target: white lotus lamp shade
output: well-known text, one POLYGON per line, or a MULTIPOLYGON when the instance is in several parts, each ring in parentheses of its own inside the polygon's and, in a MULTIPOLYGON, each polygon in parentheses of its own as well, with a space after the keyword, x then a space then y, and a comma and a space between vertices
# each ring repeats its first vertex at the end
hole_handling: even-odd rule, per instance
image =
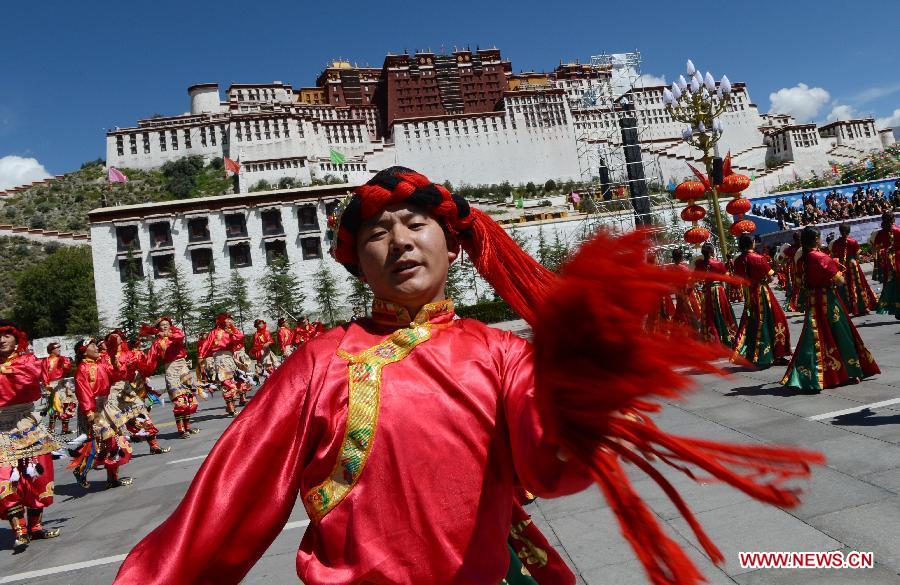
POLYGON ((704 133, 706 130, 705 124, 701 121, 698 125, 698 130, 700 133, 704 133))
POLYGON ((682 75, 680 75, 678 81, 677 80, 678 85, 682 92, 686 90, 688 86, 685 77, 682 75))
POLYGON ((675 98, 671 90, 667 88, 663 92, 663 100, 666 105, 670 105, 674 102, 675 98))
POLYGON ((693 76, 696 71, 696 69, 692 61, 692 60, 689 59, 686 64, 686 71, 689 76, 693 76))
POLYGON ((690 87, 691 91, 694 93, 698 92, 700 88, 700 83, 697 78, 698 77, 693 77, 691 78, 690 87))
POLYGON ((724 74, 720 82, 720 86, 724 94, 731 94, 732 88, 730 81, 724 74))
POLYGON ((674 100, 679 100, 682 94, 682 91, 678 84, 679 83, 673 83, 671 88, 671 92, 673 96, 674 100))
POLYGON ((710 72, 706 72, 704 79, 704 83, 708 91, 713 92, 716 90, 716 84, 714 79, 710 72))
POLYGON ((690 127, 686 127, 682 132, 682 136, 684 140, 688 140, 691 137, 692 133, 692 128, 690 127))

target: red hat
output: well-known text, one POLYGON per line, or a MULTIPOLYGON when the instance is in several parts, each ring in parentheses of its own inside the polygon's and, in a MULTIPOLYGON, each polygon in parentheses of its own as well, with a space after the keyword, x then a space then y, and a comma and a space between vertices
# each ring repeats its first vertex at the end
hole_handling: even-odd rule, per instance
POLYGON ((443 186, 408 168, 396 166, 381 171, 365 184, 356 188, 353 195, 343 203, 329 221, 329 226, 333 233, 331 254, 354 275, 360 275, 356 250, 356 235, 363 222, 372 217, 391 204, 407 201, 425 208, 455 236, 473 262, 479 273, 511 307, 529 323, 534 322, 534 309, 547 295, 549 290, 557 280, 557 276, 534 260, 507 234, 505 230, 485 213, 469 206, 465 198, 452 194, 443 186))
POLYGON ((16 337, 17 343, 16 352, 21 353, 26 352, 28 349, 29 342, 27 334, 14 322, 7 320, 0 320, 0 333, 11 333, 16 337))
POLYGON ((230 313, 226 312, 222 312, 217 315, 216 322, 216 326, 220 326, 224 325, 226 320, 231 318, 231 317, 230 313))

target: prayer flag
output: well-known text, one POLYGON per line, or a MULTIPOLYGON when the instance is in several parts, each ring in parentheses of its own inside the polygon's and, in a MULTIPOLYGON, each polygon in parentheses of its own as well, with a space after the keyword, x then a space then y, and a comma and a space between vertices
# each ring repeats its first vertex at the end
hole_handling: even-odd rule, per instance
POLYGON ((109 183, 128 183, 128 177, 123 173, 119 170, 113 167, 108 167, 108 179, 109 183))
POLYGON ((228 157, 224 157, 224 165, 226 173, 231 172, 235 174, 239 174, 240 166, 238 162, 236 162, 228 157))
POLYGON ((571 198, 573 202, 573 203, 577 204, 579 203, 581 199, 578 193, 574 192, 571 193, 571 198))
POLYGON ((344 164, 346 159, 344 155, 334 149, 330 149, 330 159, 332 163, 337 164, 344 164))

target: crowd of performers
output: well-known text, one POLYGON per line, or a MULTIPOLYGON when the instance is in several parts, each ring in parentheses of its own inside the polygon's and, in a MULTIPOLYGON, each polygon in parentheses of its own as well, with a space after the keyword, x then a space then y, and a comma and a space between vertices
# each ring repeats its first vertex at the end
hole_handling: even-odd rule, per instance
MULTIPOLYGON (((732 362, 764 368, 776 365, 787 365, 781 384, 806 390, 819 391, 849 383, 880 373, 879 367, 860 337, 851 319, 875 311, 900 318, 900 285, 897 278, 900 261, 900 230, 891 211, 882 215, 881 227, 870 239, 874 263, 874 275, 882 284, 881 297, 876 297, 860 265, 860 244, 850 236, 850 225, 842 224, 839 229, 841 235, 823 250, 818 232, 810 226, 794 233, 792 242, 781 247, 775 258, 754 251, 754 240, 747 234, 739 238, 739 254, 726 264, 714 258, 712 244, 706 243, 701 248, 701 257, 694 261, 693 270, 699 273, 694 284, 661 301, 659 311, 647 324, 653 328, 663 328, 675 323, 693 331, 700 339, 732 348, 732 362), (785 312, 804 313, 804 326, 793 350, 785 312), (770 286, 776 278, 785 292, 784 308, 779 304, 770 286), (743 312, 738 323, 731 305, 736 300, 743 300, 743 312)), ((672 251, 672 269, 690 271, 680 249, 672 251)))
POLYGON ((278 345, 282 358, 276 354, 276 344, 264 320, 256 320, 250 359, 244 345, 244 336, 227 313, 219 314, 214 328, 198 342, 199 362, 195 370, 190 369, 184 332, 168 317, 161 317, 154 325, 141 325, 137 344, 129 342, 122 330, 114 330, 103 338, 83 338, 76 343, 74 360, 61 354, 61 344, 54 342, 47 346, 47 358, 35 357, 25 332, 14 323, 0 320, 0 515, 9 521, 15 536, 14 550, 19 551, 32 541, 58 536, 59 529, 42 527, 42 511, 54 501, 54 460, 63 458, 66 446, 71 457, 68 467, 82 487, 89 488, 88 473, 93 469, 105 468, 107 489, 131 484, 133 478, 120 476, 120 469, 130 461, 134 443, 146 442, 152 455, 168 453, 172 447, 160 445, 150 410, 161 405, 161 393, 150 386, 148 380, 161 366, 179 437, 186 439, 199 432, 190 419, 198 408, 198 399, 209 399, 213 391, 222 391, 228 416, 235 417, 236 408, 246 405, 249 393, 260 378, 268 377, 294 349, 325 331, 323 324, 302 319, 291 329, 284 318, 279 320, 278 345), (66 444, 64 437, 73 433, 73 418, 79 435, 66 444))

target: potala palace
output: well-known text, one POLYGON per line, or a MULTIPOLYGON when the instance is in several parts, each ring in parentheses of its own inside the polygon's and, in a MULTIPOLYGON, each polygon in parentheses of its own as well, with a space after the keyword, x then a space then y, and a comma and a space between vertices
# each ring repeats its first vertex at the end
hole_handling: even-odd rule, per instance
MULTIPOLYGON (((376 171, 395 164, 410 166, 437 180, 471 185, 588 178, 594 172, 579 161, 579 139, 613 148, 622 144, 615 113, 589 97, 616 85, 616 76, 628 75, 614 67, 579 63, 561 64, 550 73, 514 73, 511 63, 494 48, 438 54, 430 52, 386 56, 382 68, 357 67, 346 61, 334 61, 317 77, 315 86, 295 88, 285 83, 233 84, 222 92, 216 83, 190 86, 190 114, 140 120, 135 127, 111 129, 107 134, 107 164, 118 167, 150 169, 187 155, 227 156, 240 162, 239 190, 244 192, 263 179, 274 185, 285 176, 306 184, 329 175, 350 184, 363 182, 376 171)), ((745 83, 733 83, 733 101, 722 119, 725 129, 719 148, 733 152, 735 167, 764 181, 769 188, 792 176, 827 170, 831 162, 844 163, 894 143, 891 128, 876 128, 873 118, 838 121, 823 126, 796 123, 789 115, 760 113, 745 83)), ((686 164, 697 154, 681 140, 682 127, 668 116, 662 100, 664 86, 643 86, 626 82, 622 94, 635 108, 644 160, 664 182, 687 175, 686 164)))

